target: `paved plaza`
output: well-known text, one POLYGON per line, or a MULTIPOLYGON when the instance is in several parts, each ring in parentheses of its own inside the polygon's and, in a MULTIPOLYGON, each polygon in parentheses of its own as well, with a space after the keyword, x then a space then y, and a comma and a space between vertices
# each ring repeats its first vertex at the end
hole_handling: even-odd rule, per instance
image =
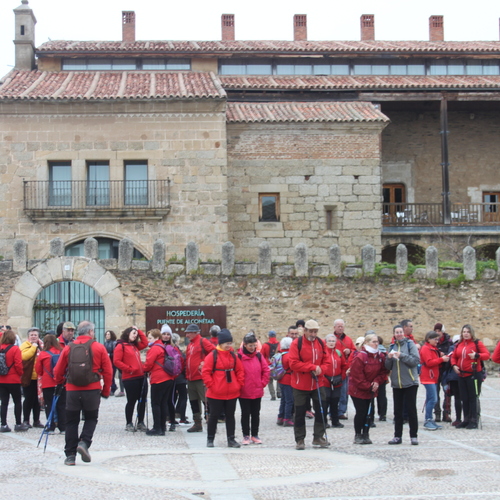
MULTIPOLYGON (((312 449, 312 421, 308 422, 307 448, 304 452, 294 450, 293 428, 281 428, 275 424, 279 401, 270 401, 267 391, 263 403, 260 437, 264 443, 230 450, 226 446, 223 424, 219 424, 219 432, 213 449, 206 448, 206 433, 188 434, 183 426, 163 437, 149 437, 142 433, 125 433, 124 409, 125 398, 111 398, 102 401, 99 422, 91 450, 92 462, 85 465, 78 456, 75 468, 63 465, 64 436, 50 436, 46 452, 36 446, 41 432, 31 429, 25 433, 0 434, 0 496, 2 500, 37 499, 111 500, 154 499, 258 500, 339 499, 366 500, 370 499, 411 500, 453 499, 462 500, 500 499, 500 380, 495 373, 487 379, 483 387, 482 404, 482 430, 462 430, 443 423, 443 430, 432 432, 419 429, 419 446, 410 446, 407 425, 404 431, 403 445, 389 447, 387 443, 393 434, 392 418, 380 423, 370 432, 374 445, 353 445, 352 406, 344 429, 328 429, 328 437, 332 444, 330 449, 312 449)), ((420 426, 423 422, 422 408, 425 390, 420 385, 418 402, 420 426)), ((14 427, 13 410, 9 408, 9 424, 14 427)), ((389 396, 389 415, 393 412, 389 396)), ((236 437, 241 441, 241 431, 236 437)))

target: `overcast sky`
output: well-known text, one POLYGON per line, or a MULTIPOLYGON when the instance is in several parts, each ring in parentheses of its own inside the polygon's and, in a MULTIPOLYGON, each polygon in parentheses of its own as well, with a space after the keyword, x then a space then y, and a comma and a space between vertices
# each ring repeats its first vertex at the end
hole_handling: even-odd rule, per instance
MULTIPOLYGON (((144 40, 221 40, 220 18, 223 13, 235 14, 236 40, 293 40, 293 14, 307 14, 308 40, 360 40, 360 14, 375 14, 375 38, 381 40, 428 40, 428 18, 432 15, 445 15, 445 40, 499 40, 500 0, 477 0, 470 2, 451 0, 421 0, 417 2, 406 0, 289 0, 285 1, 267 0, 191 0, 187 1, 147 0, 87 0, 80 2, 61 0, 29 0, 37 20, 35 41, 37 46, 48 40, 121 40, 121 10, 132 10, 136 11, 136 39, 144 40)), ((0 0, 0 76, 5 75, 14 66, 14 15, 12 10, 21 4, 21 0, 0 0)))

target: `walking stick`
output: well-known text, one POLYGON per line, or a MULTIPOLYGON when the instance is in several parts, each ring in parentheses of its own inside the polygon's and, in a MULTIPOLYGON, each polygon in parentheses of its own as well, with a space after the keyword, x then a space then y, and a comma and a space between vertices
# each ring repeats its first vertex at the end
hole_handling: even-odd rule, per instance
POLYGON ((328 443, 328 441, 325 417, 324 412, 320 389, 319 382, 317 375, 313 372, 311 372, 313 378, 316 382, 317 387, 319 404, 321 412, 322 419, 324 431, 325 438, 328 443))
POLYGON ((63 385, 58 385, 55 390, 53 398, 50 412, 45 425, 42 430, 37 446, 38 448, 45 434, 44 453, 45 453, 48 442, 48 437, 51 431, 50 429, 52 425, 55 421, 57 414, 57 403, 61 393, 63 389, 63 385))

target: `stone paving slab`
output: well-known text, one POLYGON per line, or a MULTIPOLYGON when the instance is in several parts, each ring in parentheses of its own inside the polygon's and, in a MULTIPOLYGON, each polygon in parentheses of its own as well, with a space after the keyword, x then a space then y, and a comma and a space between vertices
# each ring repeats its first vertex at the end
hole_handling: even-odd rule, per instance
MULTIPOLYGON (((46 452, 36 446, 40 435, 40 431, 32 429, 25 433, 0 434, 0 499, 5 500, 24 499, 125 500, 143 498, 151 499, 264 500, 312 500, 316 499, 355 500, 483 500, 500 499, 500 378, 491 375, 483 385, 482 406, 483 430, 461 430, 444 423, 442 430, 431 432, 419 429, 420 446, 410 446, 406 425, 402 445, 390 447, 387 443, 394 433, 391 421, 378 423, 370 432, 374 445, 352 445, 354 408, 349 408, 349 418, 344 429, 328 429, 328 435, 333 447, 326 449, 312 449, 312 421, 308 421, 307 450, 299 451, 294 450, 293 429, 280 427, 275 424, 279 401, 271 401, 267 392, 262 405, 260 436, 264 444, 232 449, 227 448, 222 423, 212 449, 206 448, 206 433, 187 434, 185 425, 163 437, 150 437, 142 433, 128 433, 124 431, 124 412, 125 398, 111 398, 102 401, 99 422, 91 450, 92 462, 86 465, 78 459, 75 467, 63 466, 64 436, 50 435, 46 452)), ((418 398, 419 410, 423 407, 425 392, 420 386, 418 398)), ((8 421, 13 424, 13 409, 9 408, 8 421)), ((241 435, 237 410, 238 440, 241 435)), ((392 412, 392 403, 389 396, 389 416, 392 412)), ((420 425, 424 416, 419 412, 420 425)))

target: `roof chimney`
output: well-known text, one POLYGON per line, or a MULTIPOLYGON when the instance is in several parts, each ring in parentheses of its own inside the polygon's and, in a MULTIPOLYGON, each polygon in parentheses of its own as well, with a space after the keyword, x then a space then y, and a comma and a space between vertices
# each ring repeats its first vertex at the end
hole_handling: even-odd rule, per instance
POLYGON ((366 15, 361 15, 360 21, 361 29, 361 41, 371 40, 375 40, 375 32, 374 19, 374 15, 368 15, 364 14, 366 15))
POLYGON ((434 42, 435 41, 444 41, 444 17, 441 15, 433 15, 435 16, 430 16, 429 21, 429 40, 434 42))
POLYGON ((136 42, 135 31, 135 20, 136 20, 134 11, 122 11, 122 40, 125 42, 136 42))
POLYGON ((235 18, 234 14, 222 14, 221 19, 222 37, 222 41, 235 41, 235 18))
POLYGON ((295 14, 294 17, 294 41, 307 41, 307 15, 303 14, 304 15, 299 15, 295 14))
POLYGON ((22 0, 21 5, 13 10, 15 17, 15 37, 14 41, 15 47, 15 69, 22 70, 31 70, 35 68, 35 31, 36 19, 31 9, 28 4, 28 0, 22 0))

